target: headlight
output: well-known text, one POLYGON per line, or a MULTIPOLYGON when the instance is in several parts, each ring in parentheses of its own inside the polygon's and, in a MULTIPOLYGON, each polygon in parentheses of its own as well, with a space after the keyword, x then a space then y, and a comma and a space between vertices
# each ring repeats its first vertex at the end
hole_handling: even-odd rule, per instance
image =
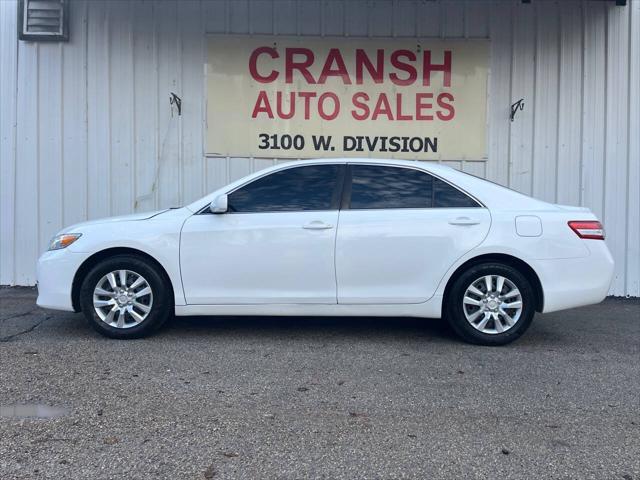
POLYGON ((73 243, 83 235, 79 233, 70 233, 68 234, 63 234, 55 236, 50 242, 48 250, 54 250, 63 249, 67 247, 73 243))

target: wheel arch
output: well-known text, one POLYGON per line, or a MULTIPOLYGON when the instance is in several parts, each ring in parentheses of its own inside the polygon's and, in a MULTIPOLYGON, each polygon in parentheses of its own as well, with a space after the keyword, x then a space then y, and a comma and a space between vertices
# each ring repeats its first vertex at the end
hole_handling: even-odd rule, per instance
POLYGON ((442 306, 443 312, 446 307, 450 290, 453 284, 462 273, 472 266, 483 263, 492 262, 499 262, 510 266, 516 269, 525 276, 532 286, 535 292, 536 298, 536 312, 542 312, 544 305, 544 293, 541 282, 538 275, 532 267, 525 261, 512 255, 500 253, 488 253, 471 258, 459 266, 449 278, 445 287, 442 306))
POLYGON ((164 276, 171 291, 171 296, 172 302, 175 297, 174 287, 170 277, 167 271, 161 263, 155 258, 147 253, 137 249, 129 247, 114 247, 98 251, 86 259, 80 266, 76 272, 73 279, 71 296, 73 309, 76 313, 81 311, 80 298, 80 292, 82 284, 87 275, 92 268, 101 261, 107 258, 115 255, 126 254, 139 257, 151 262, 157 267, 164 276))

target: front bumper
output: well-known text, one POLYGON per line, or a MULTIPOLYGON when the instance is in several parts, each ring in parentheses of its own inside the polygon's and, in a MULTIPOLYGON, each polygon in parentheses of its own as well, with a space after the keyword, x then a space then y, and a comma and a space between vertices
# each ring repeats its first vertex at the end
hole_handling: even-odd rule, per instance
POLYGON ((68 311, 74 311, 72 300, 72 290, 74 277, 81 264, 91 255, 87 253, 76 253, 66 249, 48 251, 42 254, 38 261, 37 268, 37 280, 38 290, 37 305, 44 308, 68 311))

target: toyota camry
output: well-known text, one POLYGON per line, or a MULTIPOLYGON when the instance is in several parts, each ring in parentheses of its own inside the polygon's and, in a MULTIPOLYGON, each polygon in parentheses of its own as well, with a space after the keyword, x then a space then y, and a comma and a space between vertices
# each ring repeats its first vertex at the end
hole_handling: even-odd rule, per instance
POLYGON ((57 234, 38 262, 38 306, 83 313, 91 326, 104 335, 122 339, 140 337, 155 331, 172 316, 203 315, 376 316, 445 318, 463 341, 495 346, 513 341, 528 329, 536 312, 546 313, 599 302, 607 295, 613 273, 613 260, 604 241, 603 226, 587 208, 556 205, 537 200, 490 182, 439 164, 398 160, 333 159, 294 162, 278 165, 245 177, 189 205, 179 208, 89 221, 68 227, 57 234))

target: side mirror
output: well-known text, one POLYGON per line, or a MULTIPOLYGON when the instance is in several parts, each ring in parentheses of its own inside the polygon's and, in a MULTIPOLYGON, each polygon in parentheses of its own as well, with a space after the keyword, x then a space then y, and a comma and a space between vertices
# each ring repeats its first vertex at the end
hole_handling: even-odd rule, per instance
POLYGON ((221 194, 214 199, 209 205, 209 209, 211 213, 216 214, 226 213, 228 210, 228 196, 225 194, 221 194))

